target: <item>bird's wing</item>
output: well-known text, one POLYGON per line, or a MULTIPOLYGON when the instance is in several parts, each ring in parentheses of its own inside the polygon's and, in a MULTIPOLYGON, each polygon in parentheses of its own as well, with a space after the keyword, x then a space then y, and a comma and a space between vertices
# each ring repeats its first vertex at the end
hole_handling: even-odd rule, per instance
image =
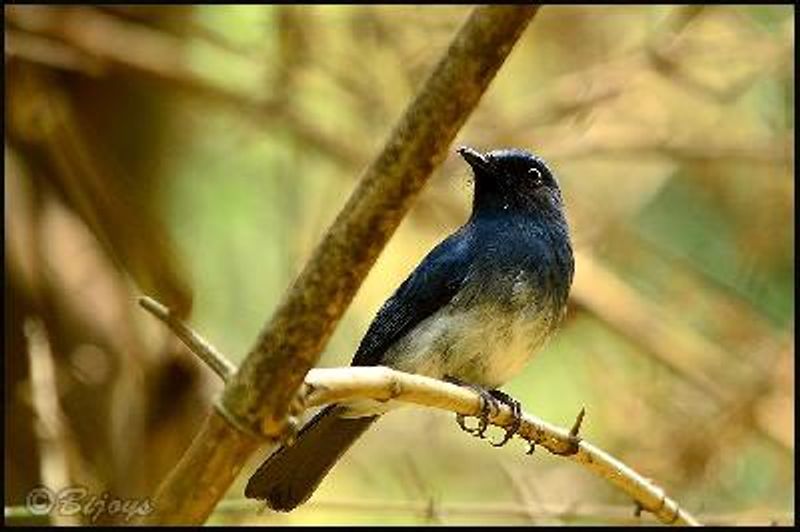
POLYGON ((467 227, 463 227, 434 248, 400 286, 391 298, 387 300, 378 312, 362 340, 352 362, 352 366, 369 366, 381 364, 384 353, 395 342, 421 322, 449 303, 458 292, 467 276, 474 256, 474 246, 470 244, 471 233, 467 227))

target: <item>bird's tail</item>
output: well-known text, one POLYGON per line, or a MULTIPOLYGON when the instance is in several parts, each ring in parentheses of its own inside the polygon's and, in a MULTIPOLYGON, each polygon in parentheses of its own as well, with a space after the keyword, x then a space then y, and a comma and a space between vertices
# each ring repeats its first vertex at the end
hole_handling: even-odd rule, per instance
POLYGON ((379 416, 347 418, 338 417, 344 407, 336 405, 330 405, 317 414, 312 420, 301 429, 294 444, 282 447, 268 458, 250 478, 245 489, 245 495, 249 498, 265 500, 268 506, 274 510, 288 512, 307 500, 336 462, 379 416))

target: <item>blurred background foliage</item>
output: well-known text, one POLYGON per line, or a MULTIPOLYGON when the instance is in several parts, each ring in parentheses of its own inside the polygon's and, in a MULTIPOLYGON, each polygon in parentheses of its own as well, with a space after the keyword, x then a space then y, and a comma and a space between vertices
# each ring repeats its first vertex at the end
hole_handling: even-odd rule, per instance
MULTIPOLYGON (((240 360, 352 190, 358 177, 470 10, 461 6, 264 6, 96 7, 6 6, 5 269, 5 505, 20 505, 33 485, 82 485, 122 497, 146 497, 180 456, 221 385, 135 303, 144 292, 173 307, 233 360, 240 360)), ((794 151, 794 14, 792 6, 542 7, 456 141, 483 149, 516 146, 536 151, 554 165, 563 187, 578 258, 567 323, 524 373, 505 388, 529 410, 556 424, 569 425, 581 406, 588 408, 583 434, 659 484, 708 523, 794 522, 794 151)), ((497 450, 456 430, 453 415, 409 407, 388 416, 347 454, 309 503, 290 515, 260 513, 258 504, 242 500, 244 473, 212 517, 213 523, 634 523, 632 502, 579 468, 541 452, 527 458, 519 441, 497 450)), ((347 365, 374 313, 429 249, 467 218, 471 193, 470 172, 454 152, 436 173, 378 261, 321 357, 323 366, 347 365)))

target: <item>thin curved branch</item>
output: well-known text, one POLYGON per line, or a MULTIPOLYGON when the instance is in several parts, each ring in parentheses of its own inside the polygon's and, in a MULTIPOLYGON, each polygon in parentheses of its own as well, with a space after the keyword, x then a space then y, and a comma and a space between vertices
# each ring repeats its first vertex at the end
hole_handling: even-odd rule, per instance
MULTIPOLYGON (((399 401, 441 409, 468 416, 476 416, 481 413, 482 401, 480 395, 471 389, 428 377, 402 372, 381 366, 370 367, 314 368, 309 371, 293 405, 296 410, 349 400, 366 398, 381 401, 399 401)), ((651 512, 663 523, 668 524, 697 526, 699 522, 659 487, 608 453, 584 440, 579 441, 575 454, 565 454, 572 446, 579 420, 571 431, 549 423, 531 414, 522 412, 522 421, 517 434, 532 443, 545 448, 552 453, 569 459, 581 465, 629 495, 641 509, 651 512)), ((150 298, 140 298, 140 304, 172 329, 191 351, 204 361, 226 382, 232 373, 218 371, 217 367, 233 367, 232 363, 191 328, 170 314, 168 310, 150 298)), ((511 407, 500 403, 498 410, 489 416, 488 422, 504 429, 514 423, 511 407)), ((583 417, 583 409, 578 419, 583 417)))
POLYGON ((167 325, 180 340, 226 383, 236 371, 236 366, 204 339, 181 320, 168 308, 152 298, 144 296, 139 298, 139 304, 145 309, 167 325))
MULTIPOLYGON (((402 372, 379 366, 375 367, 315 368, 307 374, 303 393, 306 406, 316 406, 358 398, 368 398, 382 401, 395 400, 442 409, 465 415, 475 416, 481 412, 481 396, 470 389, 427 377, 402 372)), ((699 525, 695 518, 665 494, 663 490, 622 462, 598 447, 584 440, 579 442, 577 453, 567 456, 563 453, 571 446, 570 430, 551 424, 529 413, 523 413, 518 435, 545 448, 552 453, 565 457, 581 465, 625 492, 645 510, 652 512, 664 524, 699 525)), ((489 423, 504 428, 513 424, 512 410, 503 403, 496 414, 489 417, 489 423)))

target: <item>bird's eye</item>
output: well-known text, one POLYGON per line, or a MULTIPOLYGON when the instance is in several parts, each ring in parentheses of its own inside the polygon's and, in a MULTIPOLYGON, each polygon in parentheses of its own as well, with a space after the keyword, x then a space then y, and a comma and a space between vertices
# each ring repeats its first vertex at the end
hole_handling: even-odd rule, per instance
POLYGON ((541 172, 536 168, 532 168, 527 171, 529 175, 533 180, 535 185, 538 187, 543 185, 543 180, 541 172))

